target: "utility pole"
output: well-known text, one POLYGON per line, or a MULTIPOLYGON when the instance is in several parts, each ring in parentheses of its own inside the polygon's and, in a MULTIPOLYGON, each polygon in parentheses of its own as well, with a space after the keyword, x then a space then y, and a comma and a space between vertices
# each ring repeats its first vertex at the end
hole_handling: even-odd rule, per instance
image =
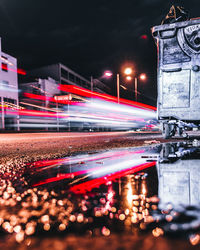
POLYGON ((119 83, 119 74, 117 74, 117 100, 119 105, 120 99, 120 91, 119 86, 120 88, 119 83))

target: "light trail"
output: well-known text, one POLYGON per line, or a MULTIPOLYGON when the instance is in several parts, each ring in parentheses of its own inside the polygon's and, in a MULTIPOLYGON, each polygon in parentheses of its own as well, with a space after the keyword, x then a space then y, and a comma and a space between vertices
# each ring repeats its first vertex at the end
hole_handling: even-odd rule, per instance
POLYGON ((33 187, 44 185, 61 181, 67 181, 67 183, 70 187, 70 190, 75 192, 83 188, 80 188, 89 184, 90 189, 94 185, 98 186, 100 183, 104 183, 111 179, 113 180, 121 176, 131 173, 143 170, 150 167, 155 166, 155 161, 151 162, 146 162, 146 159, 141 156, 150 152, 145 148, 140 148, 138 149, 132 149, 116 150, 109 152, 98 153, 91 155, 81 155, 69 157, 61 159, 57 159, 42 161, 35 162, 29 164, 33 172, 36 176, 37 182, 33 184, 33 187), (47 174, 49 177, 44 179, 47 174), (90 185, 92 182, 92 186, 90 185))
MULTIPOLYGON (((106 152, 96 155, 87 155, 83 156, 67 157, 69 158, 51 160, 41 161, 35 162, 32 164, 34 168, 42 168, 49 166, 53 166, 63 164, 76 164, 80 162, 91 161, 96 161, 105 159, 110 158, 115 159, 118 157, 126 156, 131 155, 144 153, 146 151, 142 149, 142 150, 133 151, 133 152, 129 150, 125 150, 114 152, 106 152)), ((35 170, 38 171, 37 169, 35 170)))
POLYGON ((129 130, 144 127, 151 120, 156 118, 155 108, 151 106, 126 100, 123 99, 120 104, 116 103, 116 97, 89 91, 85 89, 70 85, 62 85, 61 88, 72 90, 72 95, 73 97, 77 96, 78 92, 85 93, 89 95, 94 94, 98 99, 93 98, 81 103, 67 98, 69 94, 55 97, 28 93, 24 93, 25 100, 19 104, 28 107, 14 111, 6 108, 5 111, 5 116, 19 116, 20 120, 20 125, 12 124, 8 126, 26 128, 48 128, 57 128, 57 130, 61 127, 67 130, 73 128, 79 131, 86 129, 100 129, 105 128, 117 130, 129 130), (52 119, 48 124, 47 119, 50 118, 52 119), (36 104, 32 103, 32 100, 36 101, 36 104), (39 119, 38 122, 35 118, 39 119), (43 118, 44 122, 41 122, 43 118))
POLYGON ((130 168, 123 170, 110 174, 104 176, 91 180, 78 184, 75 185, 71 187, 70 188, 69 190, 77 194, 84 194, 87 192, 93 191, 91 190, 100 186, 100 185, 110 183, 108 182, 113 181, 129 174, 131 174, 139 172, 152 167, 155 167, 156 163, 157 162, 151 162, 149 163, 145 163, 130 167, 130 168))
MULTIPOLYGON (((60 90, 75 94, 91 98, 98 98, 102 99, 106 101, 110 101, 118 103, 117 102, 117 97, 111 96, 107 94, 102 94, 95 92, 79 87, 71 85, 60 85, 60 90)), ((128 104, 134 106, 138 108, 141 108, 148 109, 156 111, 157 109, 158 108, 148 105, 133 101, 128 100, 121 98, 120 99, 120 103, 124 104, 128 104)))
POLYGON ((6 71, 11 71, 17 73, 17 74, 26 75, 26 71, 25 71, 22 69, 16 69, 16 70, 12 68, 8 68, 8 66, 3 64, 2 63, 1 68, 6 71))

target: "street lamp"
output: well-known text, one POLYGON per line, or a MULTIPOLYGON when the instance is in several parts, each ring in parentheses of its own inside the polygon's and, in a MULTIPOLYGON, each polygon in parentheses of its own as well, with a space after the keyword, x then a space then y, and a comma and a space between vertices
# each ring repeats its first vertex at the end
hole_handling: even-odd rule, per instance
MULTIPOLYGON (((138 90, 137 92, 138 86, 138 79, 142 80, 142 81, 146 80, 146 74, 143 73, 138 76, 139 77, 134 77, 134 86, 135 92, 134 90, 135 94, 135 101, 137 101, 137 96, 138 90)), ((123 73, 126 75, 126 79, 129 81, 131 81, 133 78, 133 71, 131 67, 126 67, 128 68, 125 68, 123 73)), ((117 101, 119 105, 120 102, 120 75, 121 74, 117 73, 117 101)), ((113 75, 111 71, 105 71, 104 74, 104 76, 109 78, 110 77, 113 75)))
MULTIPOLYGON (((147 76, 146 78, 146 74, 143 73, 141 74, 137 77, 134 78, 134 87, 135 97, 135 101, 137 101, 138 87, 138 79, 142 80, 142 81, 146 80, 147 76)), ((128 75, 126 78, 126 80, 131 81, 132 79, 132 77, 128 75)))
POLYGON ((138 79, 139 77, 139 79, 143 81, 146 80, 146 74, 142 73, 143 74, 140 74, 138 78, 137 77, 135 77, 135 101, 137 102, 138 87, 138 79))
MULTIPOLYGON (((117 101, 119 105, 120 102, 120 76, 118 72, 117 74, 117 101)), ((130 77, 129 74, 133 73, 132 72, 132 68, 128 67, 126 69, 125 67, 124 74, 130 77)), ((104 74, 105 77, 111 77, 113 75, 111 71, 105 71, 104 74)))

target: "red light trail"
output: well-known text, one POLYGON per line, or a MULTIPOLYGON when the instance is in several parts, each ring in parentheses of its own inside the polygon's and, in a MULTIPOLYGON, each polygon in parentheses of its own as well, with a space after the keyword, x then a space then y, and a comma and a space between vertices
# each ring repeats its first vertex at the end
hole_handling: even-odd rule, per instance
MULTIPOLYGON (((117 97, 111 96, 107 94, 102 94, 95 92, 93 92, 89 90, 79 87, 71 85, 60 85, 59 87, 61 91, 64 91, 79 95, 86 97, 99 98, 107 101, 111 101, 117 103, 117 97)), ((133 101, 128 100, 121 98, 120 97, 120 102, 121 104, 125 104, 133 106, 139 108, 154 110, 157 110, 157 108, 152 106, 148 105, 133 101)))
POLYGON ((17 70, 10 68, 8 68, 7 64, 3 64, 2 63, 1 68, 6 71, 10 71, 15 72, 21 75, 26 75, 26 71, 25 71, 22 69, 17 69, 17 70))

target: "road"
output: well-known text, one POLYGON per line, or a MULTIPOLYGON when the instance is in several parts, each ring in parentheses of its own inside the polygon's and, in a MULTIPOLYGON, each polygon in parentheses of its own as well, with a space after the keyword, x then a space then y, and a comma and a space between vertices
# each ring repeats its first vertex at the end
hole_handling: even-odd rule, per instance
POLYGON ((153 133, 141 132, 126 131, 124 132, 113 132, 79 133, 32 133, 0 134, 0 157, 26 155, 34 153, 39 155, 49 153, 53 154, 60 153, 69 154, 82 151, 90 151, 113 148, 120 147, 139 146, 143 145, 145 140, 162 140, 161 134, 157 132, 153 133))

